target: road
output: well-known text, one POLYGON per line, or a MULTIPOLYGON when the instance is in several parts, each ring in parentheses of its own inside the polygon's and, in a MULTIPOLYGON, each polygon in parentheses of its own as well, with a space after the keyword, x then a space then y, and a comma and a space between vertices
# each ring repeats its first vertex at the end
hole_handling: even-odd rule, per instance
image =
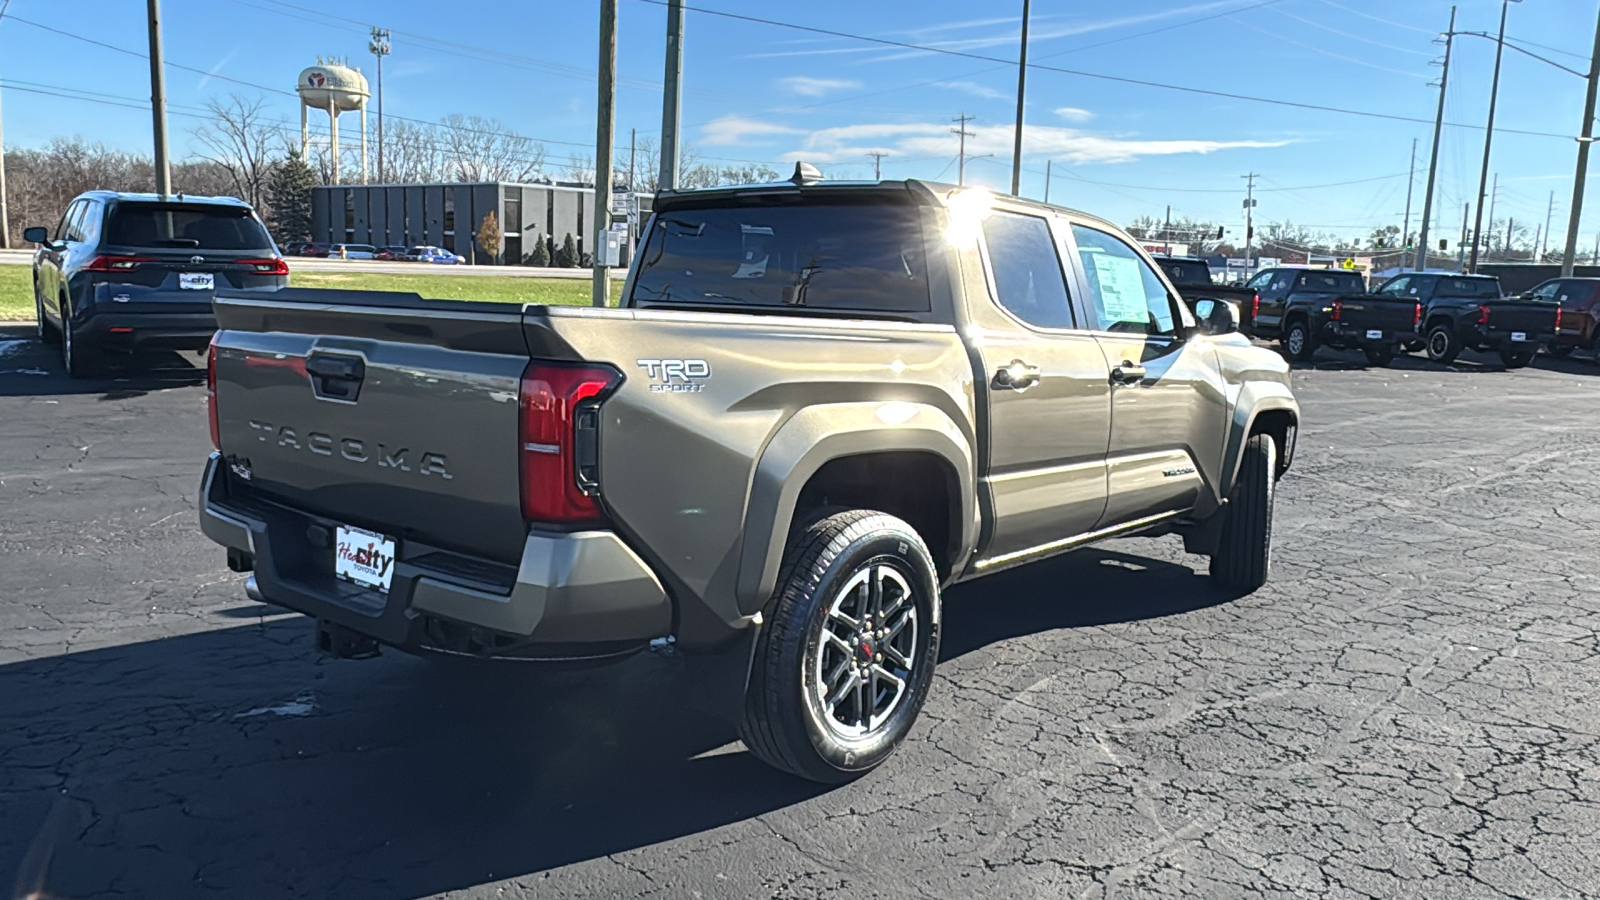
POLYGON ((1600 883, 1600 571, 1593 547, 1600 520, 1600 366, 1578 359, 1511 373, 1469 360, 1449 371, 1408 359, 1389 371, 1325 361, 1294 376, 1306 418, 1296 467, 1280 485, 1275 576, 1267 589, 1233 601, 1213 591, 1175 539, 1128 539, 961 587, 947 597, 943 659, 927 708, 906 747, 877 773, 830 791, 771 772, 744 753, 729 729, 694 712, 681 694, 680 659, 644 655, 616 668, 559 674, 494 666, 445 666, 392 653, 368 662, 319 660, 307 621, 250 601, 195 525, 195 488, 208 445, 201 374, 178 356, 99 382, 69 383, 46 352, 13 328, 0 340, 0 884, 55 897, 819 897, 1578 897, 1600 883))
MULTIPOLYGON (((291 271, 324 272, 354 272, 400 274, 442 274, 478 277, 488 276, 581 279, 591 279, 593 270, 588 268, 536 268, 521 266, 482 266, 464 265, 450 266, 411 262, 387 262, 368 260, 348 260, 287 257, 291 271)), ((31 250, 0 250, 0 264, 31 264, 33 255, 31 250)), ((611 277, 620 280, 626 278, 627 268, 611 269, 611 277)))

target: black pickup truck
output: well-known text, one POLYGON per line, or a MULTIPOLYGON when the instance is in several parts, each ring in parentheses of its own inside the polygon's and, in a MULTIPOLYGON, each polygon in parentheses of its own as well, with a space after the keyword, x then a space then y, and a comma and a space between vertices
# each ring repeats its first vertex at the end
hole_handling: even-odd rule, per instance
POLYGON ((1153 259, 1165 273, 1182 298, 1193 308, 1198 301, 1206 298, 1227 300, 1236 303, 1246 315, 1256 301, 1256 292, 1250 288, 1219 285, 1212 280, 1208 264, 1202 258, 1157 256, 1153 259))
POLYGON ((1285 355, 1294 360, 1310 360, 1319 346, 1362 350, 1371 366, 1388 366, 1400 344, 1412 341, 1421 310, 1417 303, 1394 296, 1367 292, 1361 274, 1338 270, 1277 268, 1260 272, 1246 284, 1259 298, 1246 313, 1244 331, 1253 337, 1278 340, 1285 355))
POLYGON ((1555 341, 1560 315, 1560 305, 1525 296, 1503 298, 1498 280, 1495 276, 1423 273, 1395 276, 1378 289, 1378 294, 1421 304, 1421 322, 1416 340, 1407 344, 1407 350, 1425 349, 1430 359, 1443 364, 1452 363, 1463 349, 1497 352, 1506 368, 1520 368, 1532 361, 1540 345, 1555 341))

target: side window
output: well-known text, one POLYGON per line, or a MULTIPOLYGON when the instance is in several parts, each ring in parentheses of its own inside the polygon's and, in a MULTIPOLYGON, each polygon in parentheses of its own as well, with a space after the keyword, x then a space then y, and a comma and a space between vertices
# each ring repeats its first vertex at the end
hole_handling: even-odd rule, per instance
POLYGON ((1539 300, 1548 302, 1554 300, 1556 292, 1561 286, 1561 282, 1557 281, 1552 281, 1537 287, 1530 292, 1533 297, 1539 300))
POLYGON ((1271 272, 1262 272, 1247 281, 1245 285, 1246 288, 1259 291, 1264 289, 1271 278, 1271 272))
POLYGON ((74 225, 76 235, 75 240, 83 242, 93 242, 98 235, 98 220, 100 216, 100 207, 93 201, 88 201, 83 204, 83 208, 74 225))
POLYGON ((1393 280, 1382 287, 1377 293, 1381 295, 1398 297, 1404 294, 1411 280, 1409 277, 1401 277, 1393 280))
POLYGON ((1161 279, 1131 246, 1110 234, 1074 224, 1072 230, 1084 271, 1090 286, 1092 315, 1099 321, 1093 323, 1098 330, 1153 335, 1176 335, 1185 321, 1161 279))
POLYGON ((65 211, 59 223, 54 236, 55 241, 63 241, 71 239, 70 234, 70 227, 73 220, 79 213, 85 201, 73 201, 65 211))
POLYGON ((1293 278, 1293 274, 1288 272, 1280 272, 1275 274, 1270 286, 1273 291, 1284 291, 1288 289, 1289 285, 1293 278))
POLYGON ((996 210, 983 221, 983 230, 999 304, 1019 319, 1031 325, 1050 328, 1075 328, 1071 304, 1060 260, 1047 221, 1039 217, 996 210))

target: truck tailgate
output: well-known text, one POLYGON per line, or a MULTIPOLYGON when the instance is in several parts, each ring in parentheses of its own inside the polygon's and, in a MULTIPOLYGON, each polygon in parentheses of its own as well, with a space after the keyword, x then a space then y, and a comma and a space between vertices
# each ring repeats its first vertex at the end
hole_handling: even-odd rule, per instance
POLYGON ((1417 304, 1414 300, 1369 294, 1347 295, 1339 298, 1340 321, 1356 330, 1380 330, 1387 334, 1412 331, 1415 327, 1417 316, 1417 304))
POLYGON ((429 303, 412 294, 288 289, 265 296, 218 295, 214 303, 219 329, 214 348, 219 444, 235 484, 250 495, 406 541, 417 541, 477 557, 513 563, 519 559, 526 534, 519 501, 518 384, 528 360, 518 305, 473 302, 429 303))
POLYGON ((1551 303, 1527 302, 1508 299, 1485 301, 1482 305, 1488 309, 1487 321, 1482 323, 1497 331, 1521 332, 1533 336, 1550 337, 1555 331, 1558 305, 1551 303))

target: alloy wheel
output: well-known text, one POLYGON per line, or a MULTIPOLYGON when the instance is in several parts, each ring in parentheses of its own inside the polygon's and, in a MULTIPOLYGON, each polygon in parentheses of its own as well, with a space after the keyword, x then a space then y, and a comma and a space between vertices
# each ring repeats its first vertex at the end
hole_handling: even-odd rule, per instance
POLYGON ((826 612, 811 680, 813 698, 827 728, 844 737, 859 738, 884 725, 905 697, 913 668, 920 663, 917 652, 919 622, 914 594, 907 577, 892 563, 880 559, 861 568, 843 585, 826 612))
POLYGON ((1305 332, 1298 326, 1292 326, 1288 334, 1287 339, 1288 348, 1291 354, 1297 356, 1303 352, 1305 341, 1305 332))

